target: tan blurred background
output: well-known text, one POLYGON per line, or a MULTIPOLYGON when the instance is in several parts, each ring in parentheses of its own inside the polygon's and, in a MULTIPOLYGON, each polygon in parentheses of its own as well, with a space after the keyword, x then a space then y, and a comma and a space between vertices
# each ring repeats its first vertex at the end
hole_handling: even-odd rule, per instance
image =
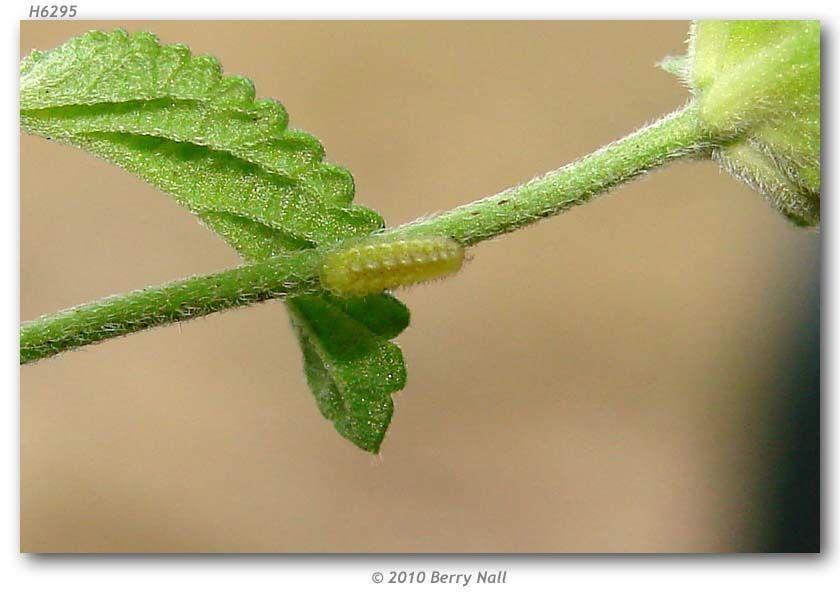
MULTIPOLYGON (((399 338, 410 372, 379 460, 359 451, 322 419, 304 382, 299 351, 280 305, 270 303, 108 342, 21 369, 21 549, 30 552, 718 552, 763 549, 761 529, 775 513, 766 494, 766 459, 778 450, 774 433, 773 373, 787 366, 789 347, 819 272, 819 233, 793 229, 753 192, 706 162, 671 166, 585 207, 473 249, 473 260, 457 278, 399 293, 412 309, 412 326, 399 338)), ((145 30, 219 58, 226 72, 253 77, 259 96, 277 97, 287 107, 293 125, 321 138, 331 160, 355 174, 358 201, 376 209, 393 225, 473 200, 551 170, 683 104, 688 94, 675 79, 653 65, 666 54, 684 51, 686 22, 28 22, 21 22, 21 53, 54 47, 90 28, 145 30)), ((236 254, 163 193, 80 151, 21 134, 21 319, 28 319, 98 297, 238 264, 236 254)))

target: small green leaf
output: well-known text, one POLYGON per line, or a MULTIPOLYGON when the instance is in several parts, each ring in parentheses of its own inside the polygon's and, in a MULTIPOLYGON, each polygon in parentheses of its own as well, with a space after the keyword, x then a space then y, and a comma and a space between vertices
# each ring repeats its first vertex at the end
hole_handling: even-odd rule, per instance
MULTIPOLYGON (((23 130, 78 147, 126 169, 170 195, 235 248, 247 260, 256 260, 369 234, 385 226, 379 214, 353 203, 354 189, 352 177, 345 169, 323 162, 324 151, 318 140, 306 133, 287 129, 287 111, 274 100, 256 100, 252 82, 239 76, 223 76, 218 62, 210 56, 193 57, 184 45, 162 46, 151 33, 106 32, 92 31, 48 52, 33 51, 20 65, 20 117, 23 130)), ((334 422, 339 432, 365 450, 377 452, 393 412, 390 394, 404 386, 405 370, 399 348, 389 341, 408 325, 408 311, 398 300, 386 295, 350 302, 319 295, 295 297, 288 304, 294 328, 301 341, 307 377, 323 414, 334 422)))
POLYGON ((702 121, 711 134, 724 140, 714 155, 730 172, 762 192, 777 209, 798 225, 814 226, 820 223, 820 23, 815 21, 725 21, 701 20, 692 26, 688 56, 689 70, 678 73, 692 90, 702 121))
POLYGON ((408 326, 409 311, 394 298, 384 295, 358 300, 339 300, 324 294, 288 300, 293 325, 303 349, 305 370, 309 384, 324 417, 333 421, 337 430, 361 448, 370 452, 378 452, 394 411, 391 394, 405 386, 405 368, 400 348, 386 341, 408 326))

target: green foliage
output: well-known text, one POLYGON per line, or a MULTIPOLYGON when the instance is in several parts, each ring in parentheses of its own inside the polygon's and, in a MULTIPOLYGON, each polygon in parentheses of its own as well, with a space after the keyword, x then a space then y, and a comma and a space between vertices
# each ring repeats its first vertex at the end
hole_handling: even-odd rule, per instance
MULTIPOLYGON (((26 131, 78 147, 126 169, 170 195, 235 248, 246 260, 255 261, 366 235, 384 227, 381 217, 371 209, 351 204, 354 193, 353 179, 345 169, 323 162, 324 151, 317 139, 303 132, 288 130, 286 110, 274 100, 256 100, 252 82, 242 77, 224 76, 216 59, 206 56, 193 57, 183 45, 161 46, 155 35, 117 30, 110 33, 92 31, 48 52, 33 51, 20 65, 20 110, 22 126, 26 131)), ((376 453, 385 433, 393 408, 390 394, 404 386, 405 372, 399 348, 389 341, 408 324, 408 309, 387 294, 354 303, 319 294, 289 299, 290 316, 302 346, 307 377, 323 414, 334 422, 339 431, 363 449, 376 453)))
MULTIPOLYGON (((284 298, 303 352, 305 373, 320 410, 344 436, 366 451, 378 452, 393 412, 391 394, 405 386, 405 368, 399 348, 390 341, 409 324, 408 309, 388 294, 343 298, 323 292, 331 267, 325 256, 375 232, 376 244, 434 235, 464 248, 567 210, 668 162, 684 156, 715 156, 728 170, 765 193, 784 215, 802 226, 820 223, 820 24, 801 21, 701 21, 693 25, 688 55, 663 59, 662 66, 690 87, 694 98, 685 107, 561 169, 473 203, 383 233, 381 216, 353 203, 353 180, 346 170, 325 163, 322 145, 309 134, 288 130, 285 109, 273 100, 256 100, 250 80, 222 75, 215 58, 191 56, 185 46, 163 46, 150 34, 91 32, 49 52, 34 52, 21 63, 20 106, 23 129, 91 152, 124 168, 173 196, 250 262, 236 269, 96 302, 22 325, 21 362, 37 359, 128 332, 271 298, 284 298)), ((364 265, 346 263, 350 271, 391 269, 394 256, 380 260, 378 245, 364 265)), ((337 291, 357 290, 351 274, 351 286, 338 284, 337 291)), ((381 285, 402 282, 402 276, 381 285)))
POLYGON ((119 165, 172 195, 251 259, 364 235, 382 227, 381 217, 369 209, 351 205, 354 182, 346 170, 323 162, 324 151, 318 141, 309 134, 288 130, 285 109, 273 100, 255 100, 253 83, 241 77, 223 77, 218 63, 211 57, 192 57, 184 46, 160 46, 155 37, 145 33, 130 35, 120 30, 110 33, 90 32, 50 52, 34 54, 22 66, 20 101, 22 126, 27 131, 80 147, 119 165))
POLYGON ((396 335, 408 325, 409 313, 403 304, 386 294, 357 299, 340 300, 326 295, 293 298, 288 301, 292 322, 303 350, 305 373, 323 416, 333 421, 337 430, 364 450, 377 452, 392 416, 393 407, 390 394, 405 387, 406 376, 403 358, 399 348, 386 340, 396 335))
POLYGON ((662 66, 685 81, 691 89, 698 105, 700 118, 710 134, 725 140, 714 155, 729 171, 761 191, 783 214, 799 225, 818 225, 820 219, 820 24, 814 21, 724 21, 702 20, 692 26, 688 56, 682 61, 669 57, 662 66))

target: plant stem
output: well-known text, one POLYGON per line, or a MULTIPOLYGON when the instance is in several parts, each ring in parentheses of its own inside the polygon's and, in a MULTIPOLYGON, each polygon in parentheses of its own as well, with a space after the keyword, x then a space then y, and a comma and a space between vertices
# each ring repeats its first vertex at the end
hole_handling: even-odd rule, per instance
POLYGON ((187 320, 236 307, 317 289, 317 264, 321 254, 313 251, 304 251, 293 255, 273 258, 264 262, 252 263, 228 270, 208 275, 198 276, 103 299, 52 314, 22 324, 20 334, 20 363, 25 364, 69 350, 159 325, 187 320))
MULTIPOLYGON (((526 183, 439 215, 376 234, 380 238, 426 235, 448 236, 467 246, 507 233, 585 202, 599 194, 679 157, 700 155, 709 152, 716 143, 702 127, 692 103, 683 108, 571 164, 526 183)), ((317 290, 320 259, 328 249, 316 249, 291 254, 209 275, 195 277, 100 300, 21 324, 19 361, 24 364, 65 351, 166 323, 173 323, 248 304, 317 290)))
POLYGON ((440 235, 451 237, 466 247, 512 231, 565 211, 574 206, 585 203, 593 197, 639 176, 676 158, 690 155, 696 156, 711 150, 715 141, 708 136, 697 116, 697 111, 692 103, 682 109, 668 115, 655 122, 572 163, 523 184, 425 220, 410 223, 379 235, 392 236, 440 235))

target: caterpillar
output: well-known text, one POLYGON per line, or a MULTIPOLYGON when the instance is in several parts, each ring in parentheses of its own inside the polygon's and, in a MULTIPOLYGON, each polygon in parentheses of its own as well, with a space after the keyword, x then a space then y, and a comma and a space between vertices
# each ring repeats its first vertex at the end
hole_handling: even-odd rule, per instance
POLYGON ((367 241, 335 250, 324 257, 320 269, 320 282, 325 289, 339 296, 362 296, 381 292, 387 289, 404 286, 447 276, 456 272, 461 268, 464 260, 464 248, 451 238, 438 236, 427 236, 400 240, 380 241, 367 241))

